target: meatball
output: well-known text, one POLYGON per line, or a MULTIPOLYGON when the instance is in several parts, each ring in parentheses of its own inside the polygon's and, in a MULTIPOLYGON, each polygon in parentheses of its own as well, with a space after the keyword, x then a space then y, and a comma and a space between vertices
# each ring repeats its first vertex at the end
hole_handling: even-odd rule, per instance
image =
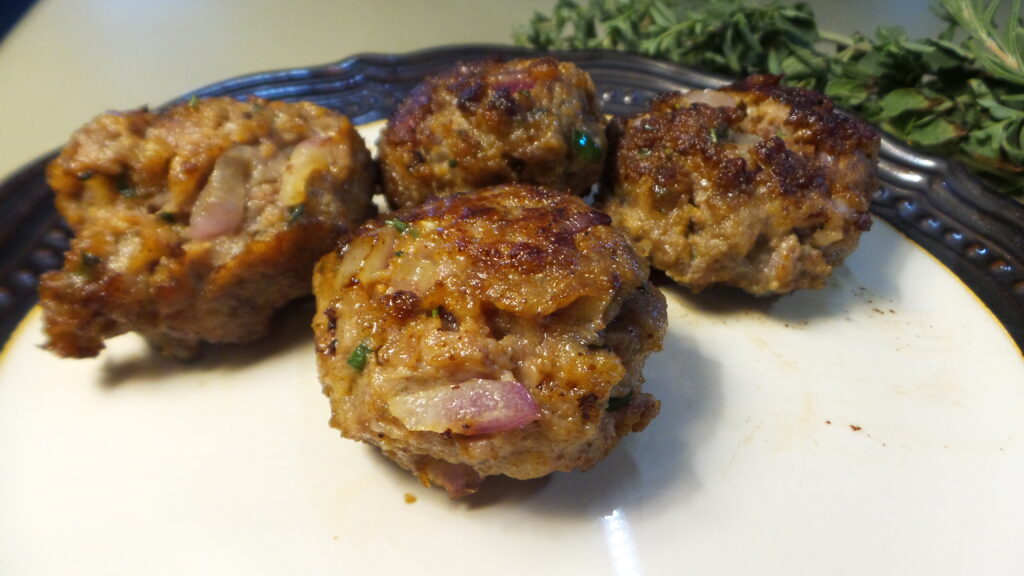
POLYGON ((811 91, 780 86, 777 76, 755 76, 717 91, 666 94, 654 99, 646 112, 614 121, 610 131, 613 150, 600 203, 618 225, 625 228, 641 254, 679 283, 697 291, 715 283, 735 286, 757 295, 784 293, 797 289, 821 287, 833 269, 856 248, 861 232, 870 228, 869 203, 877 187, 878 136, 868 124, 834 111, 828 98, 811 91))
POLYGON ((401 103, 383 131, 378 145, 385 193, 392 207, 406 207, 420 204, 428 198, 508 182, 539 184, 585 195, 600 177, 606 147, 605 124, 590 76, 570 63, 561 63, 549 57, 506 62, 488 61, 459 65, 439 75, 427 78, 401 103))
POLYGON ((606 215, 587 206, 580 198, 533 185, 508 184, 436 199, 365 224, 340 249, 322 258, 314 273, 316 351, 320 378, 332 410, 331 424, 347 437, 372 444, 427 485, 434 482, 455 498, 476 490, 483 477, 502 474, 521 479, 590 467, 606 455, 625 433, 641 431, 659 410, 659 402, 641 390, 643 361, 660 347, 666 327, 665 299, 648 280, 648 267, 606 215))
POLYGON ((56 193, 57 208, 75 233, 62 269, 44 274, 39 289, 50 350, 65 357, 90 357, 105 347, 103 340, 133 330, 165 354, 183 358, 196 354, 200 343, 239 343, 265 336, 273 310, 311 291, 310 276, 316 261, 335 245, 340 235, 376 213, 370 200, 376 182, 369 151, 347 118, 315 105, 220 98, 194 101, 157 113, 144 110, 102 114, 76 132, 60 155, 48 167, 48 181, 56 193))

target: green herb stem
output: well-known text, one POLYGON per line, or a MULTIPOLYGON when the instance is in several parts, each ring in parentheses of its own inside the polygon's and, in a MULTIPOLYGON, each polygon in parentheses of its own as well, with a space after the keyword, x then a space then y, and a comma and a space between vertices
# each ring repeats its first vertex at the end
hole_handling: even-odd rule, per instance
POLYGON ((851 37, 825 30, 819 30, 818 33, 820 40, 826 43, 834 44, 838 48, 856 48, 865 51, 870 49, 870 44, 857 42, 851 37))

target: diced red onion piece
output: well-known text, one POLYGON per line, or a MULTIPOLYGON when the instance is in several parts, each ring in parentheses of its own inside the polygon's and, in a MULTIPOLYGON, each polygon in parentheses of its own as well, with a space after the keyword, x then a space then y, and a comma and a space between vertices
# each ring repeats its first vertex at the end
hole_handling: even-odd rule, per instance
POLYGON ((357 276, 360 282, 366 283, 371 281, 373 275, 379 271, 387 267, 393 257, 396 237, 396 233, 386 229, 381 232, 373 236, 373 244, 362 263, 362 267, 357 276))
POLYGON ((395 397, 388 404, 390 410, 409 430, 428 431, 442 433, 448 431, 454 434, 471 435, 495 433, 519 428, 540 418, 540 410, 524 385, 516 381, 504 380, 472 379, 458 385, 440 386, 395 397))
POLYGON ((569 234, 574 236, 594 226, 606 226, 611 224, 611 218, 602 212, 596 210, 576 211, 562 222, 563 229, 569 234))
POLYGON ((535 85, 535 81, 524 73, 519 72, 514 74, 507 74, 499 78, 492 84, 492 88, 496 90, 505 90, 510 93, 514 93, 532 89, 535 85))
POLYGON ((374 241, 372 237, 360 236, 346 246, 338 268, 335 274, 335 282, 338 289, 349 285, 351 281, 362 268, 364 259, 372 247, 374 241))
POLYGON ((455 499, 471 494, 477 491, 483 479, 473 468, 465 464, 457 464, 438 460, 434 460, 424 469, 425 479, 425 484, 433 483, 445 490, 450 498, 455 499))
POLYGON ((403 257, 398 262, 393 277, 392 285, 397 290, 411 291, 419 296, 423 296, 436 284, 438 277, 438 267, 434 261, 422 258, 417 255, 403 257))
POLYGON ((279 202, 282 206, 291 207, 305 203, 307 196, 307 190, 310 179, 317 174, 330 171, 340 178, 350 169, 351 161, 345 140, 339 134, 331 137, 315 137, 304 140, 295 146, 290 155, 282 177, 279 202))
POLYGON ((244 217, 246 194, 246 183, 249 174, 250 164, 244 149, 237 147, 228 150, 218 158, 206 185, 199 194, 190 217, 189 234, 193 240, 209 240, 234 231, 240 226, 244 217))
POLYGON ((706 90, 696 91, 686 92, 685 97, 691 104, 701 103, 713 107, 735 107, 737 103, 736 99, 731 95, 727 93, 715 90, 706 90))
POLYGON ((735 131, 730 131, 725 140, 727 142, 734 145, 740 149, 745 151, 749 150, 760 143, 763 139, 759 136, 760 135, 735 131))

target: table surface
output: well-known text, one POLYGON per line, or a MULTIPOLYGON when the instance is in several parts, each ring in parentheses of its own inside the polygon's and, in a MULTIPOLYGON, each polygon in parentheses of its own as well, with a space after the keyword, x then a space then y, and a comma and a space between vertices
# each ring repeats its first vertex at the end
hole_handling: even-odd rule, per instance
MULTIPOLYGON (((38 0, 0 45, 0 178, 61 145, 75 129, 102 111, 160 104, 180 94, 222 79, 263 70, 297 67, 330 62, 361 52, 404 52, 441 44, 466 43, 509 43, 512 29, 526 22, 535 10, 549 12, 554 0, 489 1, 485 0, 388 0, 373 2, 334 0, 217 0, 38 0)), ((808 3, 816 10, 821 28, 841 32, 872 31, 878 23, 903 25, 913 36, 936 34, 943 25, 928 11, 928 0, 893 2, 870 0, 860 2, 817 0, 808 3)))

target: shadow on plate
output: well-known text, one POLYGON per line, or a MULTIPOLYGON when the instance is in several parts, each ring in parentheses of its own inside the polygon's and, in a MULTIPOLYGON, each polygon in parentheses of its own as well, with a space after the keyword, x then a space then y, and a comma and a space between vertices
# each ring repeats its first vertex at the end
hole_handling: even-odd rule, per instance
POLYGON ((313 350, 311 323, 314 312, 314 302, 312 298, 305 298, 292 303, 278 311, 273 318, 270 336, 252 343, 239 345, 206 345, 197 359, 185 361, 176 360, 162 355, 144 344, 137 353, 117 355, 109 351, 103 352, 102 385, 112 388, 139 383, 149 384, 190 373, 200 373, 218 369, 242 368, 254 365, 268 358, 286 354, 301 347, 313 350))

